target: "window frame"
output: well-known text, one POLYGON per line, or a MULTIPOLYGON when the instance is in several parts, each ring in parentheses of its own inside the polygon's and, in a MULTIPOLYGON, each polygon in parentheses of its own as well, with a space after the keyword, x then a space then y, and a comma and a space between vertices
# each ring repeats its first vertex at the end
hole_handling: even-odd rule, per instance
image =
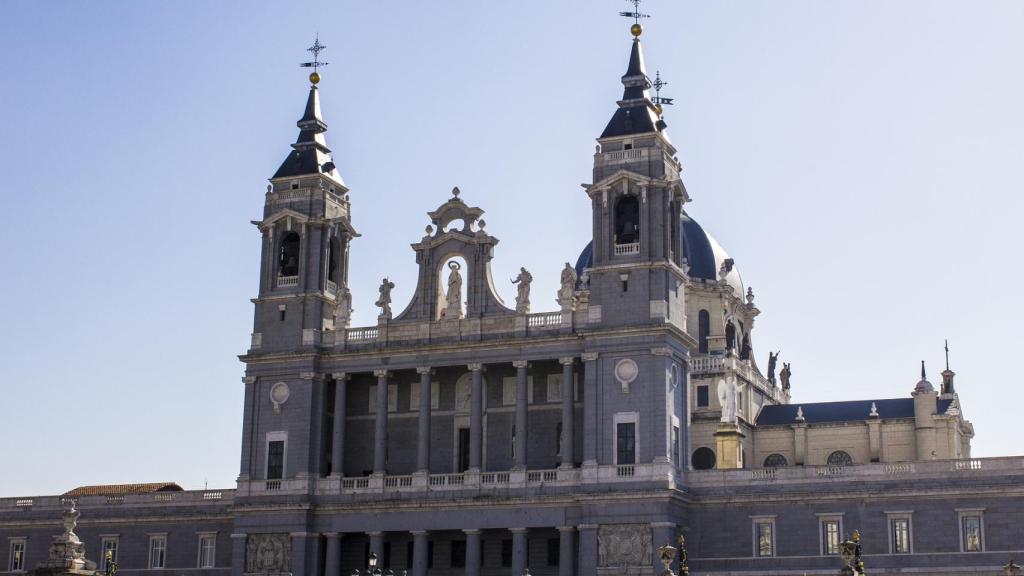
POLYGON ((629 464, 619 464, 619 453, 618 449, 619 429, 619 424, 633 424, 634 437, 633 460, 633 465, 638 463, 640 456, 640 417, 638 412, 622 412, 614 414, 613 419, 612 449, 613 461, 616 466, 629 464))
POLYGON ((167 533, 160 533, 158 534, 149 534, 148 556, 147 567, 152 570, 162 570, 167 568, 167 533), (160 566, 155 565, 154 558, 154 554, 158 549, 160 553, 160 566), (160 546, 156 545, 160 542, 160 546))
POLYGON ((958 517, 958 524, 960 547, 960 552, 965 553, 980 553, 986 551, 985 538, 984 508, 970 508, 968 509, 956 509, 958 517), (967 547, 965 521, 969 518, 977 518, 979 526, 979 548, 976 550, 968 550, 967 547))
POLYGON ((836 556, 840 554, 841 550, 841 544, 843 540, 843 525, 844 513, 823 513, 817 514, 819 526, 819 552, 821 556, 836 556), (837 527, 835 552, 829 552, 827 548, 827 535, 825 530, 827 525, 835 522, 837 527))
POLYGON ((913 511, 892 511, 890 512, 885 512, 887 519, 889 550, 890 554, 914 554, 914 531, 912 517, 913 511), (896 530, 897 522, 906 521, 907 527, 907 550, 898 550, 896 530))
POLYGON ((114 545, 109 548, 113 551, 112 558, 113 562, 117 563, 118 559, 119 538, 119 534, 109 534, 107 535, 100 535, 101 540, 100 547, 100 557, 98 562, 99 570, 102 572, 106 570, 107 566, 106 553, 108 549, 108 543, 114 545))
POLYGON ((264 456, 264 478, 268 480, 282 480, 287 477, 288 449, 288 431, 274 431, 266 433, 264 456), (272 442, 283 442, 281 473, 280 478, 269 478, 270 468, 270 447, 272 442))
POLYGON ((27 537, 15 537, 9 539, 9 552, 8 571, 14 573, 23 573, 27 571, 25 567, 25 557, 27 549, 27 537), (15 550, 16 546, 20 546, 20 554, 16 555, 15 550), (19 563, 18 567, 14 567, 16 559, 19 563))
POLYGON ((695 405, 697 409, 710 409, 710 384, 697 384, 695 392, 695 405), (702 396, 703 391, 703 403, 701 402, 702 396))
POLYGON ((760 516, 750 516, 752 531, 752 552, 754 558, 773 558, 777 557, 776 537, 776 515, 762 515, 760 516), (759 527, 764 525, 769 526, 770 535, 770 549, 768 554, 761 554, 761 532, 759 527))
POLYGON ((202 569, 216 568, 216 532, 198 532, 198 545, 197 568, 202 569), (210 542, 209 551, 209 563, 204 563, 204 553, 208 548, 203 544, 208 541, 210 542))

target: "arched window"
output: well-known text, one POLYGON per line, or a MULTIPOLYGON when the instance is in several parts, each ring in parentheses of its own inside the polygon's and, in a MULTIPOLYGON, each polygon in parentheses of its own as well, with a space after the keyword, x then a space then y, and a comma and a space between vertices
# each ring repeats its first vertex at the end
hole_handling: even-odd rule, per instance
POLYGON ((847 452, 840 450, 832 452, 828 457, 827 462, 827 466, 847 466, 853 464, 853 459, 847 452))
POLYGON ((615 244, 631 244, 640 242, 640 219, 639 200, 634 196, 627 195, 620 198, 616 203, 614 223, 615 229, 615 244))
POLYGON ((763 465, 764 468, 770 468, 787 467, 788 463, 787 459, 782 455, 777 453, 773 453, 766 458, 763 465))
POLYGON ((726 324, 726 349, 731 350, 735 348, 736 344, 736 330, 734 325, 731 321, 726 324))
POLYGON ((708 340, 710 333, 710 316, 707 310, 703 309, 699 311, 698 318, 698 333, 699 353, 709 353, 708 340))
POLYGON ((289 232, 284 235, 280 245, 280 251, 278 275, 282 277, 291 277, 298 276, 300 249, 300 236, 295 232, 289 232))
POLYGON ((338 240, 335 238, 331 238, 328 245, 327 262, 327 280, 336 284, 338 283, 339 270, 340 268, 339 263, 340 253, 338 240))
POLYGON ((692 467, 696 470, 709 470, 714 468, 716 463, 716 457, 714 451, 706 447, 701 447, 694 451, 691 460, 692 467))
POLYGON ((673 200, 669 206, 670 232, 669 244, 671 252, 671 260, 678 265, 681 264, 681 260, 683 256, 681 252, 682 248, 679 236, 680 217, 678 211, 675 201, 673 200))

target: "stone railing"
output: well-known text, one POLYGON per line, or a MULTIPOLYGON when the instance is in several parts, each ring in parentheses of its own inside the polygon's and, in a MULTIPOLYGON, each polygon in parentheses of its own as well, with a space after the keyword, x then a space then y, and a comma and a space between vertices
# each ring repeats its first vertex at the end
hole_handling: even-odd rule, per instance
MULTIPOLYGON (((772 385, 753 365, 750 360, 737 360, 735 373, 760 389, 777 403, 789 403, 789 395, 779 387, 772 385)), ((727 371, 725 356, 710 355, 690 359, 690 371, 693 376, 700 376, 708 374, 723 373, 727 371)))
POLYGON ((631 255, 640 253, 640 242, 633 242, 635 243, 621 244, 614 244, 614 253, 616 256, 623 255, 631 255))
POLYGON ((345 332, 347 341, 353 342, 357 342, 377 340, 379 337, 379 328, 375 327, 367 327, 361 328, 347 329, 345 332))
POLYGON ((562 322, 562 312, 550 312, 546 313, 528 314, 528 327, 535 328, 544 327, 561 326, 562 322))
POLYGON ((284 287, 297 286, 299 277, 297 276, 278 276, 276 285, 279 287, 284 287))
MULTIPOLYGON (((83 496, 74 498, 78 507, 85 508, 96 506, 121 505, 131 506, 146 505, 191 505, 210 504, 223 501, 230 503, 235 495, 235 490, 223 489, 225 490, 212 490, 161 492, 138 494, 83 496)), ((0 510, 62 509, 66 499, 62 496, 37 496, 0 499, 0 510)))
POLYGON ((794 483, 828 481, 832 479, 855 480, 883 480, 895 477, 945 477, 959 474, 978 475, 1006 473, 1015 473, 1024 476, 1024 457, 949 460, 914 461, 843 466, 796 466, 773 468, 726 470, 688 471, 685 475, 685 485, 696 487, 716 487, 724 485, 754 484, 768 482, 794 483))

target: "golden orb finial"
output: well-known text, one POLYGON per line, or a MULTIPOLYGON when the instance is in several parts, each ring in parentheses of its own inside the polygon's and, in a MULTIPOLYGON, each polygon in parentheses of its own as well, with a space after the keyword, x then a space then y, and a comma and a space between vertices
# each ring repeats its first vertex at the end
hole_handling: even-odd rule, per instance
POLYGON ((310 81, 313 85, 317 85, 318 84, 320 80, 320 75, 316 72, 314 72, 309 75, 309 79, 310 81))
POLYGON ((659 103, 655 105, 655 110, 658 116, 660 117, 662 116, 664 111, 663 108, 662 104, 659 103))
POLYGON ((643 27, 639 23, 635 23, 630 27, 630 32, 635 38, 639 38, 643 32, 643 27))

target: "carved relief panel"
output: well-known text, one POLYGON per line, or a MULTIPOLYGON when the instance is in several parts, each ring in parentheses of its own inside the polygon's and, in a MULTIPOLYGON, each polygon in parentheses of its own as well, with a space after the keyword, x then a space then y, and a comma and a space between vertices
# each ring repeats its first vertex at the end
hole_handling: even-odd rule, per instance
POLYGON ((246 545, 246 554, 245 573, 256 575, 279 575, 291 573, 291 542, 289 534, 285 533, 276 534, 248 534, 246 545))

